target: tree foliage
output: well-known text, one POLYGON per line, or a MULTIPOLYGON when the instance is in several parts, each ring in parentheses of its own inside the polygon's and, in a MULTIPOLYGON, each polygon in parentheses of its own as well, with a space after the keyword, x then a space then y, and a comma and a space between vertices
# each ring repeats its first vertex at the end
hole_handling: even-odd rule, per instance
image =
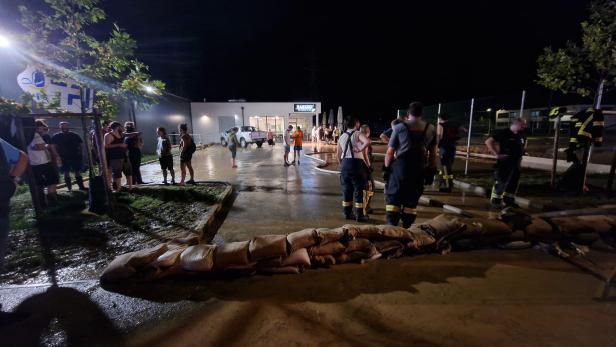
POLYGON ((538 59, 537 83, 551 90, 558 91, 568 94, 577 94, 583 97, 596 97, 602 82, 605 87, 616 85, 616 1, 610 0, 595 0, 589 7, 589 16, 587 20, 581 23, 582 36, 579 43, 567 42, 565 47, 554 50, 550 47, 546 47, 543 53, 538 59))
MULTIPOLYGON (((106 19, 106 14, 98 5, 100 0, 44 0, 47 6, 45 10, 33 12, 24 6, 20 6, 21 23, 27 30, 25 41, 39 67, 52 77, 75 80, 82 90, 87 87, 95 90, 94 106, 107 118, 117 115, 120 104, 128 99, 135 100, 142 109, 149 105, 156 102, 165 86, 163 82, 157 80, 151 81, 147 66, 134 57, 137 44, 133 38, 116 24, 114 24, 107 38, 101 41, 88 33, 89 27, 106 19), (159 93, 147 93, 144 89, 145 84, 153 86, 159 93)), ((83 105, 82 112, 87 112, 83 105)))

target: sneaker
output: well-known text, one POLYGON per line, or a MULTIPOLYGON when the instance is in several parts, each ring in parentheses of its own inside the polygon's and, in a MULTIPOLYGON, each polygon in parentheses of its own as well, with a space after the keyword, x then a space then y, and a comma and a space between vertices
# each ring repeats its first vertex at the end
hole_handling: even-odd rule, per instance
POLYGON ((189 184, 194 185, 197 183, 193 180, 195 179, 191 179, 187 181, 186 180, 186 184, 189 184))
POLYGON ((170 184, 166 181, 161 182, 164 184, 162 185, 166 185, 165 186, 170 184))

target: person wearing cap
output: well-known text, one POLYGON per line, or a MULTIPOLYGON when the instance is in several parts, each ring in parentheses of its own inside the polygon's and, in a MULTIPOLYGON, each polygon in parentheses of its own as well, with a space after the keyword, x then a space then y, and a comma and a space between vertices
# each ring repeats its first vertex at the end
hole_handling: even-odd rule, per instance
POLYGON ((70 173, 73 172, 77 184, 80 190, 87 190, 83 183, 83 179, 81 175, 81 171, 83 168, 83 156, 82 145, 83 141, 79 135, 71 131, 69 123, 64 121, 59 123, 61 131, 52 136, 51 141, 55 148, 60 158, 61 162, 60 169, 63 174, 67 189, 70 191, 72 190, 72 185, 70 173))
POLYGON ((417 214, 416 208, 423 191, 425 179, 432 173, 432 178, 436 169, 436 135, 435 127, 422 119, 423 111, 423 105, 418 102, 412 102, 408 111, 408 119, 394 126, 385 157, 385 169, 384 173, 389 175, 385 192, 386 206, 386 219, 388 224, 397 226, 401 218, 404 228, 410 227, 415 221, 417 214))

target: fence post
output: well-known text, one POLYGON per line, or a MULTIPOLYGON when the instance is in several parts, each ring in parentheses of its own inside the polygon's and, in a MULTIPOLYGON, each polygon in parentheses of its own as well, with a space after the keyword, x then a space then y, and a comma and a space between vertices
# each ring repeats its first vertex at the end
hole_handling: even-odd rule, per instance
POLYGON ((522 94, 520 108, 519 118, 524 118, 523 115, 524 108, 525 104, 525 100, 526 92, 524 89, 522 92, 522 94))
POLYGON ((109 172, 107 162, 104 140, 102 133, 101 117, 100 114, 94 114, 94 135, 97 152, 99 160, 99 165, 101 176, 103 177, 106 194, 107 203, 110 208, 113 208, 113 199, 111 195, 111 189, 110 185, 111 179, 109 176, 109 172))
POLYGON ((469 125, 468 129, 467 148, 466 158, 465 169, 465 176, 467 175, 468 171, 470 156, 470 146, 471 142, 472 126, 473 118, 474 102, 474 98, 472 98, 471 101, 470 110, 469 125))
POLYGON ((557 159, 558 161, 558 147, 560 135, 560 126, 561 116, 559 112, 555 120, 554 127, 555 131, 553 149, 553 158, 551 174, 551 184, 552 188, 556 188, 557 159))
POLYGON ((438 103, 438 106, 437 115, 441 113, 441 103, 438 103))

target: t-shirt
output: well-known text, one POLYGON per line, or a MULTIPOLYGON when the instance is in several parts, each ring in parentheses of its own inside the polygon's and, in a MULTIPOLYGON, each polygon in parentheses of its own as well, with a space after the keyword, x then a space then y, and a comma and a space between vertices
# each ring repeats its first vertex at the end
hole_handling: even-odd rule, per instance
POLYGON ((19 160, 20 156, 20 151, 9 143, 4 140, 0 138, 0 146, 2 147, 6 161, 7 166, 12 166, 16 164, 19 160))
POLYGON ((70 131, 66 133, 62 132, 54 134, 51 140, 52 144, 56 145, 58 153, 62 159, 77 159, 82 157, 81 149, 81 145, 83 142, 79 135, 70 131))
POLYGON ((285 145, 290 145, 291 140, 289 139, 291 139, 291 135, 289 130, 286 130, 284 136, 284 141, 285 145))
POLYGON ((300 130, 297 131, 296 130, 292 136, 294 140, 294 146, 302 146, 303 142, 303 132, 300 130))
POLYGON ((355 153, 360 150, 362 146, 362 141, 366 143, 367 139, 360 131, 356 131, 346 130, 340 137, 338 144, 339 148, 340 146, 341 159, 349 158, 364 159, 363 153, 355 153), (348 144, 349 136, 351 137, 351 148, 348 148, 345 154, 345 150, 348 144))
POLYGON ((411 119, 393 126, 393 131, 388 146, 396 149, 396 158, 407 152, 410 148, 412 140, 411 140, 410 136, 416 137, 417 136, 421 136, 425 129, 425 135, 423 139, 424 150, 436 144, 435 127, 431 124, 427 124, 428 128, 426 130, 426 122, 419 119, 411 119), (409 130, 407 132, 407 126, 409 130))
POLYGON ((36 145, 42 144, 46 144, 40 134, 35 133, 33 139, 28 147, 28 154, 29 160, 31 165, 41 165, 49 163, 51 159, 49 153, 46 149, 42 150, 35 150, 36 145))
POLYGON ((490 136, 499 144, 500 150, 500 154, 504 154, 509 157, 505 159, 520 159, 523 155, 526 142, 526 136, 523 132, 519 132, 515 134, 509 129, 503 129, 490 136))
POLYGON ((158 137, 157 148, 156 152, 159 158, 166 157, 172 155, 171 152, 171 145, 168 137, 158 137))
POLYGON ((389 128, 385 130, 382 134, 388 137, 389 138, 391 138, 393 132, 393 128, 389 128))
POLYGON ((461 127, 459 123, 452 121, 448 120, 440 124, 442 128, 442 137, 439 142, 439 146, 444 147, 451 146, 455 146, 457 141, 460 139, 460 129, 461 127))

